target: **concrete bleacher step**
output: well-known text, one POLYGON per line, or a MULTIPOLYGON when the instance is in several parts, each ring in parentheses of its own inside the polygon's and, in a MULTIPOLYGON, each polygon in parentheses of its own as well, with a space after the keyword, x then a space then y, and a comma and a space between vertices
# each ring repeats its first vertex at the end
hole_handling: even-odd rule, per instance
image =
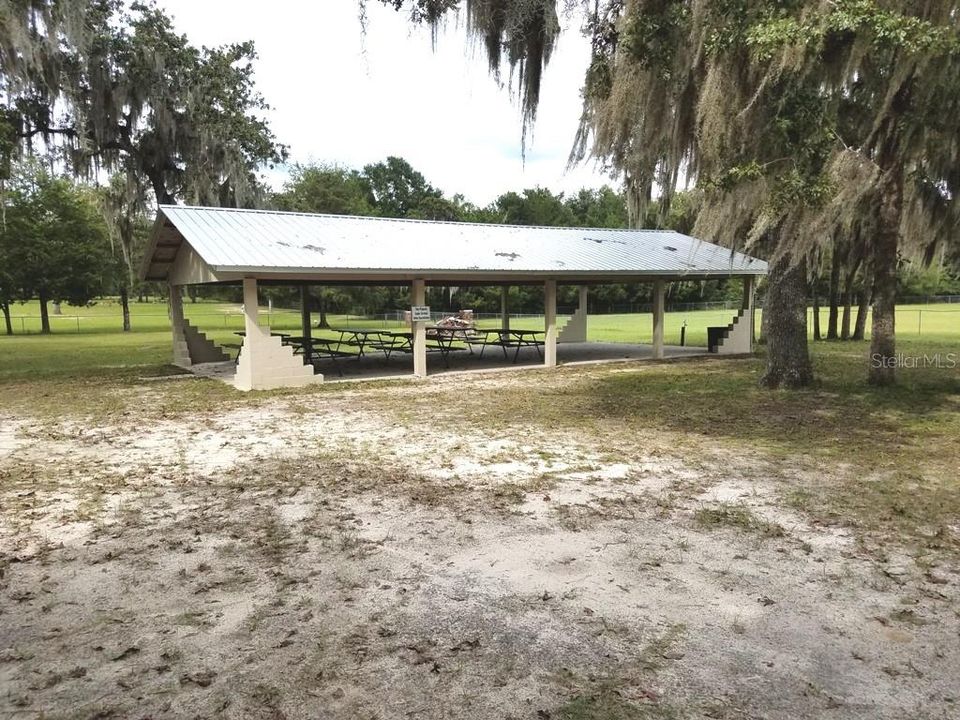
POLYGON ((727 325, 722 337, 719 340, 717 346, 717 352, 722 354, 725 348, 729 348, 730 342, 735 342, 736 348, 727 351, 732 353, 749 352, 750 341, 749 343, 750 328, 739 322, 746 316, 747 310, 742 308, 733 319, 731 323, 727 325))

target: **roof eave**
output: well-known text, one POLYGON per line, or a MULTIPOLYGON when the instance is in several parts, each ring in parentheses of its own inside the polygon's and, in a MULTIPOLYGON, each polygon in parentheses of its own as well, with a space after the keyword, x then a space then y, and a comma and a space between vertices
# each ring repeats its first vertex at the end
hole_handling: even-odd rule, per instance
POLYGON ((766 263, 758 260, 757 264, 763 266, 754 268, 706 269, 706 268, 655 270, 598 270, 570 268, 551 270, 506 269, 498 268, 481 269, 475 268, 389 268, 317 268, 297 267, 212 265, 211 269, 217 273, 254 276, 295 275, 326 277, 364 275, 375 276, 404 276, 440 279, 452 276, 498 276, 508 278, 512 276, 536 276, 545 278, 572 276, 589 276, 619 278, 628 277, 674 277, 681 278, 693 276, 729 277, 750 276, 762 276, 767 274, 766 263))

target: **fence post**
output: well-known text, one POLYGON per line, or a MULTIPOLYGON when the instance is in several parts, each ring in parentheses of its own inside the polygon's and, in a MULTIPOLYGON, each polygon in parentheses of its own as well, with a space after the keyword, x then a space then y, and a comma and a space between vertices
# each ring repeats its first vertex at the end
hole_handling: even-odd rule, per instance
POLYGON ((74 317, 76 318, 77 332, 79 335, 80 331, 80 316, 78 315, 74 317))

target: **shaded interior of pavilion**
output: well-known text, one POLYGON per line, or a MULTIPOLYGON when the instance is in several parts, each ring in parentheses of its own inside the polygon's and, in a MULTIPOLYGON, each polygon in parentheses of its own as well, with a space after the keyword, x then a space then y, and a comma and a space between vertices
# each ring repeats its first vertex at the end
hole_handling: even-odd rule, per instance
MULTIPOLYGON (((413 321, 410 309, 369 316, 332 316, 328 325, 320 328, 319 292, 327 283, 251 280, 225 284, 243 287, 244 330, 213 333, 184 319, 181 287, 171 286, 171 305, 176 335, 177 316, 192 336, 190 370, 200 376, 219 379, 243 388, 244 382, 241 357, 245 344, 250 352, 247 329, 253 326, 310 370, 316 381, 330 382, 467 372, 488 372, 548 366, 648 360, 675 360, 718 354, 741 354, 752 349, 752 333, 745 344, 727 339, 738 322, 752 321, 752 278, 745 276, 742 310, 730 310, 730 325, 699 329, 697 345, 686 342, 685 333, 665 332, 665 278, 648 278, 652 301, 648 313, 637 314, 636 342, 621 334, 617 342, 591 339, 590 292, 597 284, 576 284, 567 295, 576 298, 576 305, 557 308, 558 282, 481 284, 497 288, 500 299, 499 312, 480 313, 469 310, 431 309, 430 320, 413 321), (287 311, 282 322, 276 322, 276 313, 264 313, 262 288, 278 285, 296 287, 299 304, 295 314, 287 311), (510 307, 509 288, 520 284, 543 287, 543 309, 541 314, 517 313, 510 307)), ((401 284, 409 286, 409 306, 424 306, 427 286, 442 286, 441 282, 415 281, 401 284)))

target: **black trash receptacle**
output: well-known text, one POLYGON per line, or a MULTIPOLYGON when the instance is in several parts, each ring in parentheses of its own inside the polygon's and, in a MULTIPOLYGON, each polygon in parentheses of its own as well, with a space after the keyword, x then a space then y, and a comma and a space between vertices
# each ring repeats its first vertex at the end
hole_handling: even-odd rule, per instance
POLYGON ((727 326, 707 326, 708 352, 713 353, 718 352, 719 343, 727 331, 727 326))

